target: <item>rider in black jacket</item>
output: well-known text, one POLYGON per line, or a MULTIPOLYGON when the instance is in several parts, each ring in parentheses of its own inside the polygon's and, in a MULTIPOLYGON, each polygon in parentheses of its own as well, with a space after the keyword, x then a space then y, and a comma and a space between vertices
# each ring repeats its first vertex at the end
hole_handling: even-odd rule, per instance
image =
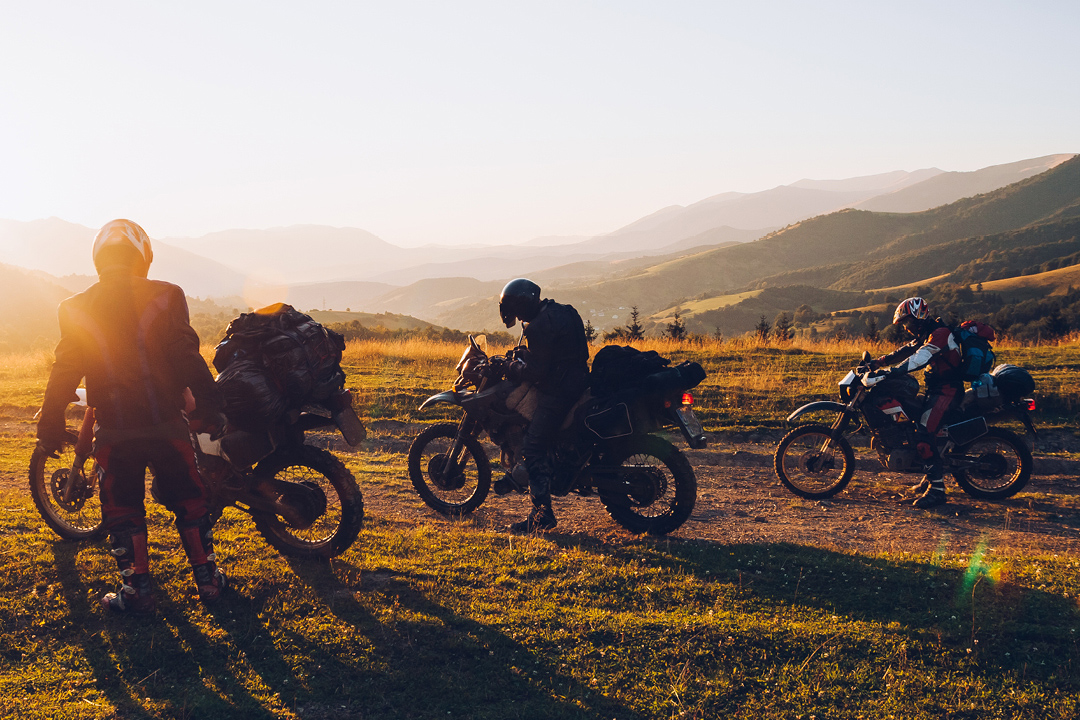
POLYGON ((529 532, 552 529, 557 523, 552 509, 550 489, 553 471, 548 452, 567 413, 587 388, 589 351, 583 323, 577 311, 571 306, 540 298, 540 287, 528 279, 519 278, 511 281, 505 286, 500 297, 500 314, 507 328, 513 327, 519 318, 525 325, 523 333, 528 347, 527 360, 513 362, 507 372, 510 380, 532 382, 539 392, 538 403, 522 444, 523 461, 529 476, 529 486, 533 509, 525 520, 510 526, 514 532, 529 532))

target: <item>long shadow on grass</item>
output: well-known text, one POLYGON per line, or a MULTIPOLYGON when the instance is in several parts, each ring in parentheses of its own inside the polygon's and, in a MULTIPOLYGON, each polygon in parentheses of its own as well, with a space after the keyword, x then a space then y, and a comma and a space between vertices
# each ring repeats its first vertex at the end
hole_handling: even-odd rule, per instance
POLYGON ((407 577, 384 570, 364 571, 362 582, 360 569, 337 558, 332 565, 289 562, 293 570, 324 603, 335 618, 364 638, 359 644, 367 652, 365 662, 351 664, 327 649, 310 648, 319 659, 331 685, 337 685, 335 700, 380 717, 459 717, 505 719, 514 718, 622 718, 638 716, 625 706, 599 693, 560 671, 544 657, 496 629, 468 619, 414 588, 407 577), (364 602, 382 607, 381 619, 365 606, 364 602))
POLYGON ((88 547, 62 541, 53 541, 53 551, 62 592, 70 612, 70 632, 79 634, 77 640, 96 680, 96 687, 117 709, 120 716, 126 718, 160 717, 161 713, 148 711, 146 707, 164 708, 167 716, 201 718, 270 718, 274 717, 237 682, 230 658, 234 653, 227 645, 211 641, 203 631, 187 619, 186 603, 197 602, 190 593, 182 599, 171 599, 159 583, 157 594, 158 610, 154 617, 129 617, 104 613, 96 601, 88 598, 92 586, 81 579, 76 560, 78 551, 99 552, 99 547, 88 547))
MULTIPOLYGON (((578 542, 566 537, 560 544, 616 558, 625 563, 645 561, 666 571, 693 575, 700 589, 692 601, 707 606, 734 600, 750 612, 760 612, 782 620, 808 611, 835 616, 839 619, 880 623, 892 632, 948 649, 979 661, 981 668, 993 673, 1016 671, 1031 679, 1067 681, 1073 688, 1080 688, 1080 607, 1075 599, 1023 587, 1009 580, 992 561, 973 553, 967 568, 945 567, 937 563, 877 558, 785 543, 726 545, 696 541, 644 541, 619 548, 593 541, 578 542)), ((624 605, 648 599, 634 597, 640 588, 628 587, 594 590, 597 598, 624 605)))

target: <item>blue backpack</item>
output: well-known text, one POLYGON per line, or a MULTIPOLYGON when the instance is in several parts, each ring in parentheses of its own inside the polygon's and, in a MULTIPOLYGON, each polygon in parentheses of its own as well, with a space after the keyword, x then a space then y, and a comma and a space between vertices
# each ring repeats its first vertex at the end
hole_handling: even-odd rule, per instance
POLYGON ((993 327, 978 321, 970 320, 964 322, 952 331, 954 338, 961 349, 962 358, 960 368, 962 378, 966 383, 976 380, 985 373, 989 373, 994 366, 995 356, 990 343, 997 338, 993 327))

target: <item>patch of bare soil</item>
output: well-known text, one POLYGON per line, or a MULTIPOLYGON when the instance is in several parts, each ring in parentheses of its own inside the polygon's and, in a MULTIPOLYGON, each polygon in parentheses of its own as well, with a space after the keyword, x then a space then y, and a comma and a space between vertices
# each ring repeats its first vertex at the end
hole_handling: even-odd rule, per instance
MULTIPOLYGON (((999 502, 973 499, 947 478, 948 505, 925 511, 910 506, 915 496, 906 492, 920 476, 871 471, 874 463, 860 462, 849 487, 831 500, 813 501, 796 497, 780 484, 771 467, 772 444, 721 444, 703 451, 686 451, 698 477, 698 500, 689 522, 668 537, 677 540, 696 540, 720 543, 790 543, 867 553, 910 551, 969 552, 983 542, 996 551, 1035 554, 1080 553, 1080 479, 1074 474, 1036 474, 1019 496, 999 502)), ((502 531, 529 512, 528 497, 515 493, 501 498, 492 492, 483 506, 466 519, 448 519, 424 505, 403 473, 400 481, 389 484, 366 483, 363 474, 358 475, 368 517, 401 524, 455 525, 502 531)), ((583 498, 574 494, 553 499, 558 522, 555 535, 591 537, 610 542, 629 542, 636 537, 615 524, 596 497, 583 498)), ((408 432, 375 440, 383 451, 406 453, 411 437, 408 432)), ((26 493, 26 476, 0 472, 0 491, 26 493)), ((348 451, 345 444, 335 441, 328 444, 334 451, 348 451)), ((20 438, 32 443, 32 435, 20 427, 20 438)))
MULTIPOLYGON (((810 501, 795 496, 779 483, 770 465, 771 446, 743 446, 733 455, 730 448, 688 452, 698 478, 698 500, 690 520, 669 538, 722 543, 791 543, 866 553, 942 551, 952 553, 967 553, 983 543, 995 551, 1035 554, 1080 553, 1080 482, 1072 475, 1034 476, 1020 496, 997 502, 973 499, 947 479, 948 504, 931 510, 918 510, 911 505, 915 495, 907 492, 921 476, 859 470, 844 492, 827 501, 810 501), (730 466, 733 461, 747 464, 730 466)), ((529 509, 528 497, 515 493, 501 498, 493 494, 469 519, 451 520, 426 507, 415 494, 369 486, 363 487, 366 515, 393 522, 451 524, 499 530, 524 517, 529 509)), ((553 533, 623 542, 635 537, 615 524, 597 498, 572 495, 553 499, 559 524, 553 533)))

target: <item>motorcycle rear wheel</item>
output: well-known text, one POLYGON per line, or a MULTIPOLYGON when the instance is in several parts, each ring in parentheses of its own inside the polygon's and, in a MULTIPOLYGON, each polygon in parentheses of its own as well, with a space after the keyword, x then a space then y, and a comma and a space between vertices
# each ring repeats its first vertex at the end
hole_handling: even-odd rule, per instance
POLYGON ((1032 471, 1033 460, 1027 445, 1021 437, 1004 428, 990 427, 985 435, 957 449, 953 454, 962 454, 977 460, 976 467, 951 470, 953 476, 964 491, 974 497, 982 499, 1003 499, 1016 494, 1026 486, 1032 471))
POLYGON ((285 556, 316 559, 334 557, 348 549, 357 537, 362 525, 364 512, 362 494, 353 475, 338 458, 328 451, 303 444, 297 449, 274 453, 259 463, 254 471, 255 476, 288 482, 309 484, 319 489, 326 498, 326 509, 310 527, 302 529, 290 526, 275 514, 264 512, 251 512, 257 529, 272 546, 285 556))
POLYGON ((831 428, 818 424, 809 424, 795 428, 782 438, 774 454, 774 469, 781 482, 792 492, 798 496, 809 499, 822 499, 831 497, 843 490, 852 478, 854 469, 854 452, 848 441, 841 436, 836 436, 831 428), (838 459, 841 464, 837 467, 838 459))
POLYGON ((696 503, 697 487, 695 471, 683 453, 671 443, 659 437, 645 435, 629 439, 605 454, 604 465, 618 467, 621 474, 631 473, 626 483, 636 486, 636 490, 622 491, 615 488, 599 487, 598 494, 608 513, 619 525, 632 532, 665 535, 681 527, 690 516, 696 503), (634 478, 633 473, 640 473, 642 477, 634 478))
POLYGON ((491 481, 491 469, 489 460, 483 447, 476 437, 464 437, 461 460, 453 474, 446 474, 447 453, 458 436, 459 426, 453 423, 439 423, 429 427, 419 434, 410 447, 408 458, 408 469, 411 482, 425 504, 442 514, 450 516, 461 516, 472 512, 484 502, 490 489, 491 481))
POLYGON ((38 510, 46 524, 62 538, 75 541, 96 540, 104 535, 100 500, 96 486, 96 465, 92 460, 87 463, 93 466, 88 472, 92 487, 83 498, 67 503, 57 496, 58 484, 68 475, 74 459, 74 446, 66 443, 59 453, 59 458, 52 457, 39 448, 33 452, 29 468, 30 493, 38 510))

